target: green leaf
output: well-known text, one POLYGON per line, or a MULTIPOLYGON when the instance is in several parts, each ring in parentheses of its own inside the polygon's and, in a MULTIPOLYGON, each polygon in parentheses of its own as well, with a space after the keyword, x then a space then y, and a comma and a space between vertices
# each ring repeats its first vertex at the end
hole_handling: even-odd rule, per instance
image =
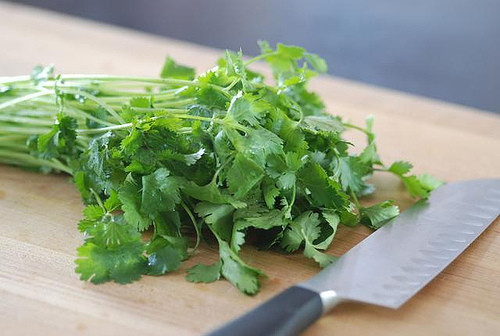
POLYGON ((343 132, 345 128, 342 123, 339 119, 332 116, 306 116, 303 121, 301 126, 306 129, 313 133, 317 133, 319 131, 338 133, 343 132))
POLYGON ((281 244, 288 252, 296 251, 304 242, 304 255, 315 260, 322 267, 324 267, 331 263, 335 258, 318 251, 318 249, 323 249, 329 244, 315 244, 315 241, 320 237, 321 231, 321 223, 318 214, 308 211, 302 214, 292 221, 285 231, 281 244))
POLYGON ((142 177, 142 189, 141 212, 147 215, 152 219, 156 217, 159 212, 170 211, 174 209, 176 204, 180 202, 179 185, 177 178, 170 176, 170 172, 165 168, 160 168, 153 173, 142 177))
POLYGON ((247 203, 237 200, 228 194, 223 192, 222 188, 218 188, 215 180, 213 180, 208 184, 203 186, 199 186, 191 181, 183 185, 182 192, 193 198, 202 201, 218 204, 231 204, 234 208, 238 208, 245 207, 247 203))
POLYGON ((275 227, 285 227, 287 224, 284 211, 275 209, 270 210, 260 205, 253 205, 246 208, 236 210, 233 217, 234 223, 231 243, 231 247, 234 251, 238 252, 241 246, 244 242, 244 235, 241 231, 251 227, 257 229, 268 230, 275 227))
POLYGON ((394 218, 399 215, 399 210, 398 206, 394 205, 394 201, 385 201, 369 207, 363 207, 360 209, 361 215, 361 223, 373 229, 377 229, 381 227, 386 224, 394 218))
POLYGON ((107 211, 111 213, 121 206, 121 203, 119 199, 117 191, 111 190, 109 196, 104 203, 104 206, 107 211))
POLYGON ((399 176, 402 176, 408 173, 413 167, 414 166, 410 163, 405 161, 395 161, 387 170, 399 176))
POLYGON ((201 202, 196 205, 195 210, 198 215, 203 218, 206 223, 211 224, 211 226, 221 238, 227 241, 231 240, 233 221, 233 214, 235 210, 233 206, 225 204, 215 204, 207 202, 201 202))
POLYGON ((269 179, 264 179, 262 185, 262 189, 264 200, 266 204, 269 209, 273 209, 275 205, 276 199, 280 194, 279 190, 273 182, 269 179))
POLYGON ((211 265, 198 264, 188 269, 186 279, 191 282, 200 283, 210 283, 216 281, 220 279, 221 265, 222 263, 218 262, 211 265))
POLYGON ((106 282, 111 280, 123 284, 132 282, 138 280, 145 269, 145 259, 142 254, 144 247, 142 242, 132 242, 120 245, 116 248, 112 249, 102 247, 90 242, 88 242, 77 249, 78 253, 76 272, 80 274, 80 279, 90 281, 95 284, 106 282))
POLYGON ((54 70, 54 64, 50 64, 49 66, 44 67, 40 65, 38 65, 34 67, 30 76, 30 79, 37 85, 41 83, 46 81, 53 76, 54 70))
POLYGON ((234 96, 230 104, 225 120, 231 121, 233 120, 241 123, 245 122, 252 126, 257 125, 262 118, 266 115, 267 111, 271 108, 269 104, 262 100, 257 100, 257 97, 253 96, 249 94, 244 94, 240 91, 237 95, 234 96))
POLYGON ((140 211, 141 207, 141 192, 139 187, 130 175, 125 181, 118 194, 118 196, 122 204, 122 208, 126 221, 132 225, 136 226, 140 231, 146 230, 152 223, 151 219, 140 211))
POLYGON ((162 248, 155 251, 149 255, 147 263, 148 267, 148 275, 160 275, 177 270, 181 266, 182 256, 178 250, 170 246, 166 246, 162 248))
POLYGON ((339 183, 328 177, 324 169, 317 163, 308 163, 299 171, 299 179, 310 192, 310 195, 315 205, 332 209, 340 209, 345 208, 348 204, 348 198, 346 194, 342 192, 341 186, 339 183))
POLYGON ((194 68, 178 64, 171 58, 167 57, 161 72, 161 78, 173 78, 187 80, 193 80, 196 74, 194 68))
POLYGON ((90 204, 83 210, 83 214, 87 220, 95 221, 101 219, 104 215, 105 214, 104 209, 103 209, 99 206, 94 204, 90 204))
POLYGON ((348 190, 358 194, 365 188, 365 184, 363 178, 367 171, 366 167, 361 164, 356 157, 351 156, 347 157, 340 157, 338 161, 338 165, 336 170, 340 177, 340 181, 343 189, 347 191, 348 190))
POLYGON ((427 198, 429 197, 431 192, 443 184, 443 182, 439 180, 428 174, 424 174, 420 176, 412 175, 405 175, 409 173, 413 166, 412 164, 404 161, 396 161, 386 170, 400 177, 402 181, 406 187, 409 193, 412 197, 427 198))
POLYGON ((254 86, 252 84, 249 80, 246 69, 244 65, 242 51, 241 53, 241 49, 237 54, 226 50, 225 57, 224 59, 226 64, 225 63, 226 71, 226 75, 231 76, 237 76, 241 82, 244 91, 249 91, 254 90, 254 86))
POLYGON ((241 291, 246 294, 252 295, 258 292, 260 286, 258 277, 263 274, 260 270, 251 267, 246 264, 230 249, 228 244, 224 241, 219 240, 219 251, 221 263, 221 274, 241 291))
POLYGON ((238 199, 243 197, 254 187, 261 181, 264 176, 264 171, 255 161, 240 153, 238 153, 235 158, 233 163, 227 174, 227 182, 229 191, 238 199))
POLYGON ((325 73, 328 71, 328 67, 326 61, 317 55, 317 54, 305 52, 304 54, 307 61, 317 72, 321 73, 325 73))
POLYGON ((322 242, 315 244, 316 248, 325 250, 329 247, 337 231, 338 226, 340 223, 340 216, 334 212, 326 210, 322 212, 322 216, 331 229, 326 237, 322 242))

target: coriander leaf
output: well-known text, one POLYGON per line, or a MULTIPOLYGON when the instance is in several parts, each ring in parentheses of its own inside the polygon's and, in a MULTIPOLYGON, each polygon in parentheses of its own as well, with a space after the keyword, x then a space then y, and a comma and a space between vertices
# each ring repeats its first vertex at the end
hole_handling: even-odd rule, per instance
POLYGON ((241 231, 250 227, 258 229, 268 230, 275 227, 285 227, 287 224, 284 211, 276 209, 270 210, 260 205, 253 205, 246 208, 236 210, 233 217, 234 222, 231 243, 231 247, 234 251, 238 252, 241 246, 244 242, 244 233, 241 231))
POLYGON ((360 209, 361 215, 361 224, 365 225, 373 229, 377 229, 381 227, 390 221, 394 218, 399 215, 399 208, 395 205, 393 201, 385 201, 369 207, 363 207, 360 209))
POLYGON ((325 267, 334 260, 334 257, 330 256, 318 251, 319 248, 325 248, 326 244, 321 244, 317 245, 313 243, 320 237, 321 230, 320 221, 318 214, 308 211, 295 218, 285 231, 281 244, 289 253, 298 249, 303 242, 304 244, 304 255, 315 260, 321 267, 325 267))
POLYGON ((199 186, 191 181, 183 185, 182 192, 197 200, 204 201, 217 204, 231 204, 234 208, 238 208, 245 207, 247 203, 237 200, 228 194, 222 192, 220 187, 218 189, 215 179, 208 184, 203 186, 199 186))
POLYGON ((244 91, 249 91, 254 90, 254 86, 252 84, 248 79, 247 72, 243 60, 243 55, 241 50, 236 54, 227 50, 226 51, 225 56, 224 61, 225 59, 226 74, 229 76, 237 76, 241 82, 244 91))
POLYGON ((299 249, 304 240, 304 238, 300 227, 296 225, 290 224, 284 232, 284 234, 280 244, 288 253, 293 252, 299 249))
POLYGON ((408 173, 413 167, 414 166, 410 163, 405 161, 395 161, 387 170, 397 175, 402 176, 408 173))
POLYGON ((342 123, 339 119, 332 116, 306 116, 303 121, 301 126, 309 131, 313 133, 317 133, 319 131, 338 133, 343 132, 345 128, 342 123))
POLYGON ((129 175, 118 193, 118 196, 122 204, 122 209, 124 213, 124 216, 127 222, 137 227, 141 231, 146 230, 152 223, 151 219, 140 211, 141 207, 141 193, 139 187, 130 175, 129 175))
POLYGON ((178 64, 171 58, 167 57, 161 72, 161 78, 172 78, 188 80, 193 80, 196 74, 194 68, 178 64))
POLYGON ((219 240, 219 251, 221 263, 221 274, 241 291, 246 294, 252 295, 256 293, 260 286, 258 279, 259 276, 263 274, 260 270, 249 266, 242 261, 237 255, 237 254, 230 249, 228 244, 225 241, 219 240))
POLYGON ((103 217, 105 213, 103 208, 102 208, 98 205, 91 204, 86 207, 83 211, 83 213, 84 217, 88 220, 94 221, 99 220, 103 217))
POLYGON ((92 220, 88 217, 80 222, 79 227, 80 230, 85 232, 87 236, 86 241, 95 243, 100 246, 105 247, 110 247, 114 248, 125 243, 136 241, 140 241, 141 237, 140 233, 138 233, 135 227, 124 220, 123 216, 119 215, 113 216, 109 214, 105 214, 101 218, 92 220))
POLYGON ((226 241, 230 241, 232 233, 233 218, 233 214, 235 210, 233 206, 225 204, 215 204, 207 202, 201 202, 196 205, 195 210, 198 215, 207 223, 211 225, 212 229, 216 232, 216 234, 226 241))
POLYGON ((77 249, 78 253, 76 272, 80 274, 81 280, 86 280, 96 284, 112 280, 118 283, 126 284, 139 279, 145 268, 145 260, 142 254, 144 246, 142 242, 132 242, 120 245, 117 248, 109 249, 102 247, 90 242, 88 242, 77 249))
POLYGON ((118 208, 120 207, 121 203, 119 199, 117 191, 111 190, 109 196, 104 203, 104 207, 106 210, 106 211, 110 213, 114 211, 118 208))
POLYGON ((444 183, 443 181, 439 180, 431 175, 427 174, 423 174, 417 177, 417 178, 423 188, 429 191, 429 193, 433 190, 443 185, 444 183))
POLYGON ((424 174, 420 176, 412 175, 407 175, 413 166, 409 163, 404 161, 396 161, 386 170, 400 177, 405 186, 412 197, 428 198, 431 192, 443 184, 443 182, 427 174, 424 174))
POLYGON ((325 73, 328 71, 328 67, 326 61, 317 55, 317 54, 305 52, 304 54, 305 58, 314 69, 320 73, 325 73))
POLYGON ((211 265, 198 264, 188 269, 186 279, 191 282, 200 283, 210 283, 216 281, 220 279, 221 265, 222 263, 218 262, 211 265))
POLYGON ((152 219, 157 216, 159 212, 168 211, 173 210, 176 204, 180 202, 179 185, 177 178, 170 176, 170 172, 165 168, 160 168, 153 173, 142 177, 142 183, 143 189, 142 189, 141 212, 148 215, 152 219))
POLYGON ((262 189, 264 200, 266 204, 269 209, 273 209, 275 204, 276 198, 280 195, 280 191, 272 181, 272 180, 268 179, 264 179, 262 185, 262 189))
POLYGON ((363 177, 367 172, 366 167, 360 163, 356 157, 350 156, 348 157, 340 157, 338 160, 338 166, 335 168, 336 172, 340 177, 340 181, 343 189, 347 191, 351 191, 358 194, 364 189, 365 185, 363 177))
POLYGON ((325 254, 325 253, 318 251, 316 247, 310 243, 306 243, 304 249, 304 255, 309 258, 311 258, 314 260, 323 268, 327 266, 333 262, 336 258, 335 256, 325 254))
POLYGON ((182 257, 180 253, 174 248, 170 246, 166 246, 157 250, 156 250, 148 256, 147 267, 148 265, 148 275, 160 275, 177 270, 181 266, 182 257))
POLYGON ((341 209, 347 206, 348 202, 348 198, 346 194, 342 192, 341 186, 339 183, 328 177, 324 169, 318 163, 307 163, 299 172, 299 179, 310 192, 310 195, 315 205, 333 209, 341 209))
POLYGON ((250 94, 244 94, 240 91, 238 94, 233 97, 226 115, 225 120, 229 121, 233 120, 239 122, 245 122, 252 126, 258 125, 260 119, 262 119, 270 108, 269 104, 262 100, 257 100, 257 97, 250 94))
POLYGON ((337 231, 338 226, 340 223, 340 216, 334 212, 326 210, 321 214, 330 228, 331 229, 328 233, 326 237, 322 242, 315 244, 316 248, 324 250, 328 248, 333 240, 334 237, 337 231))
POLYGON ((264 176, 264 171, 255 161, 240 153, 238 153, 235 158, 233 163, 227 174, 228 190, 234 194, 237 199, 244 197, 257 183, 259 183, 264 176))
POLYGON ((30 79, 37 85, 46 81, 53 76, 54 70, 54 64, 50 64, 49 66, 44 67, 40 65, 38 65, 34 67, 30 76, 30 79))

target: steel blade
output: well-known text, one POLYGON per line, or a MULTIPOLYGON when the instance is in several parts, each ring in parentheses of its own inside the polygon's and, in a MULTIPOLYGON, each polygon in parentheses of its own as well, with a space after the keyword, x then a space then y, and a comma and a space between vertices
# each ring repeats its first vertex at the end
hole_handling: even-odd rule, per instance
POLYGON ((322 293, 331 293, 341 300, 354 300, 397 309, 427 284, 469 246, 500 214, 500 179, 469 181, 445 185, 434 191, 427 202, 420 201, 350 250, 334 263, 300 286, 322 293))

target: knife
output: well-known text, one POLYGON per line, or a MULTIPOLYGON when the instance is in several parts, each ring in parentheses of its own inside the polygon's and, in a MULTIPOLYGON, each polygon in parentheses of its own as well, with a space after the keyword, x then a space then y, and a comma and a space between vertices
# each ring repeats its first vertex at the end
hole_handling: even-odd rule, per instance
POLYGON ((466 181, 445 185, 435 190, 428 201, 420 201, 354 247, 332 264, 307 281, 288 288, 280 294, 235 320, 208 334, 210 336, 275 336, 298 335, 324 314, 343 301, 353 301, 397 309, 424 287, 470 245, 500 214, 500 179, 466 181))

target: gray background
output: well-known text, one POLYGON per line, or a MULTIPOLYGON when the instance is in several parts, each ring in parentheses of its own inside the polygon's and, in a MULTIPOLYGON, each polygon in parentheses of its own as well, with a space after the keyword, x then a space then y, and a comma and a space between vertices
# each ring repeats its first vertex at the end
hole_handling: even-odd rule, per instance
POLYGON ((11 0, 15 2, 29 4, 161 35, 217 47, 237 50, 241 47, 246 54, 258 54, 256 40, 262 39, 299 45, 318 53, 328 61, 331 73, 338 76, 445 100, 493 111, 500 112, 500 10, 500 0, 312 0, 177 0, 11 0))

